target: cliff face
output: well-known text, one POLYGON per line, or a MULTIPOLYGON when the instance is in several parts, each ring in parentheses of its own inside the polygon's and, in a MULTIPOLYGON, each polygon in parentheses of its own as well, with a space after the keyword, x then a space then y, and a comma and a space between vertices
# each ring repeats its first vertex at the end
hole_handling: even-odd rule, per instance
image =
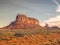
POLYGON ((16 29, 18 29, 23 28, 21 29, 28 28, 33 28, 40 27, 38 28, 42 27, 39 25, 39 21, 37 19, 28 17, 22 14, 18 14, 16 17, 16 20, 10 23, 8 26, 4 27, 5 28, 16 29))

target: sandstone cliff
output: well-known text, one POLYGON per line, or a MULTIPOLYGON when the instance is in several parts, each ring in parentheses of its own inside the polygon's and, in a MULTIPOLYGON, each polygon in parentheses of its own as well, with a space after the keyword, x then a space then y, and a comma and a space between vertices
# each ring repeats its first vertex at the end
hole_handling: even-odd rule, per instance
POLYGON ((14 29, 18 29, 31 28, 40 28, 42 26, 39 25, 39 21, 37 19, 28 17, 22 14, 18 14, 16 17, 16 20, 10 23, 8 26, 4 27, 5 28, 14 29))

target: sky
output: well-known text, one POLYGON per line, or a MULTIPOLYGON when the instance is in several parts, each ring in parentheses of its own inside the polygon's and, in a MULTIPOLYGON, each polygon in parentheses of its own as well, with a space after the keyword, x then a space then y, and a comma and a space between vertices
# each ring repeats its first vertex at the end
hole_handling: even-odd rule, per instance
POLYGON ((57 21, 57 26, 60 26, 60 0, 0 0, 0 27, 3 27, 6 26, 11 23, 10 22, 14 21, 15 20, 17 14, 25 14, 26 16, 28 16, 28 17, 33 17, 39 20, 41 25, 43 25, 44 23, 48 23, 51 26, 51 24, 55 25, 56 24, 56 21, 57 21), (57 20, 55 21, 55 20, 57 20), (51 22, 53 22, 51 23, 51 22), (52 20, 53 19, 53 20, 52 20))

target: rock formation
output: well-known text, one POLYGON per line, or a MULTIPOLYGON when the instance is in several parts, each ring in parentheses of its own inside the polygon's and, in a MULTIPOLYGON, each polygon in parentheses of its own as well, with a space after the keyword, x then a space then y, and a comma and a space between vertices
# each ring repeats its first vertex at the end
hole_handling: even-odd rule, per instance
POLYGON ((46 23, 44 27, 47 28, 49 28, 49 25, 46 23))
POLYGON ((40 28, 42 26, 39 25, 39 21, 37 19, 28 17, 22 14, 18 14, 15 21, 12 22, 7 26, 3 28, 14 29, 18 29, 31 28, 40 28))
POLYGON ((49 28, 56 29, 60 29, 60 28, 56 26, 53 26, 49 28))

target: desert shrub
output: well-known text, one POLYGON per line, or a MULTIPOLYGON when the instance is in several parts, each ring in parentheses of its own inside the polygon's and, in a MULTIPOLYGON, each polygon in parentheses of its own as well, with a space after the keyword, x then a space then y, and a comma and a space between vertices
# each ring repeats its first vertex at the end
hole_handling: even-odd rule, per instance
POLYGON ((60 43, 60 41, 57 42, 60 43))
POLYGON ((8 41, 10 40, 6 38, 4 40, 8 41))
POLYGON ((25 35, 22 33, 15 33, 14 36, 17 37, 23 37, 25 35))
POLYGON ((60 39, 57 39, 57 41, 60 45, 60 39))
POLYGON ((24 39, 28 39, 26 36, 24 39))
POLYGON ((10 41, 8 40, 10 39, 4 38, 0 38, 0 40, 10 41))
POLYGON ((15 43, 12 45, 17 45, 15 43))
POLYGON ((53 43, 52 45, 57 45, 53 43))
POLYGON ((49 42, 53 42, 52 38, 51 40, 50 38, 49 42))
POLYGON ((47 45, 51 45, 49 44, 44 44, 47 45))
POLYGON ((3 33, 0 33, 0 36, 3 36, 3 33))

